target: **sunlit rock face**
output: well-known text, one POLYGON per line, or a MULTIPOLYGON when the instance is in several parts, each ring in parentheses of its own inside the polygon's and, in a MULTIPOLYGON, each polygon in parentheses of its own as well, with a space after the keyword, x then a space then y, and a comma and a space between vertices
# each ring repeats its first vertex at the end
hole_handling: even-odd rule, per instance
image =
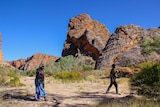
POLYGON ((71 18, 69 23, 68 26, 67 38, 65 42, 64 43, 64 48, 62 52, 62 56, 72 55, 75 56, 80 56, 80 55, 92 57, 95 61, 100 55, 100 54, 104 48, 110 36, 110 34, 108 30, 104 25, 99 22, 92 19, 91 18, 88 14, 81 14, 75 17, 76 18, 71 18))
POLYGON ((2 51, 2 34, 0 32, 0 61, 4 61, 4 57, 2 51))
POLYGON ((51 55, 50 55, 39 53, 37 53, 33 55, 32 56, 27 58, 28 59, 22 59, 11 61, 9 63, 16 68, 20 70, 24 70, 25 71, 38 68, 41 63, 44 64, 45 64, 50 61, 54 61, 58 59, 59 58, 51 55))
POLYGON ((159 36, 160 38, 160 30, 159 28, 155 28, 149 29, 146 30, 136 25, 131 24, 131 25, 122 26, 118 27, 115 31, 111 36, 108 41, 102 53, 99 57, 96 62, 95 69, 104 69, 111 66, 114 62, 116 65, 123 66, 131 66, 136 65, 143 62, 150 61, 159 61, 160 59, 160 55, 159 55, 156 53, 155 53, 151 55, 143 55, 141 51, 142 50, 141 46, 142 42, 145 38, 151 39, 152 41, 154 36, 159 36))

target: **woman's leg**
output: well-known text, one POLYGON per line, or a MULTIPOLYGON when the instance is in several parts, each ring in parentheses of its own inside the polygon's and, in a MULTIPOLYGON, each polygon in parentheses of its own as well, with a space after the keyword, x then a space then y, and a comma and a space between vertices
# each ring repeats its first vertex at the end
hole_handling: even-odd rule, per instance
POLYGON ((36 86, 36 89, 35 100, 38 100, 36 101, 40 100, 40 89, 39 91, 40 87, 38 86, 36 86))
POLYGON ((116 89, 116 94, 118 94, 118 86, 116 82, 115 80, 114 85, 116 89))
POLYGON ((46 93, 44 89, 44 83, 41 83, 40 86, 40 95, 45 98, 46 98, 46 93))
POLYGON ((109 85, 107 90, 106 92, 107 94, 112 86, 112 83, 109 84, 111 85, 109 85))

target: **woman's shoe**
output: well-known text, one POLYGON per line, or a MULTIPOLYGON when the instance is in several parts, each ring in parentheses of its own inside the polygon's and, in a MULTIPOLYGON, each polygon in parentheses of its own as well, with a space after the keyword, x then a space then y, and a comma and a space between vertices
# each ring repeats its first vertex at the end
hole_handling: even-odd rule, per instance
POLYGON ((46 97, 44 97, 44 100, 47 101, 46 97))

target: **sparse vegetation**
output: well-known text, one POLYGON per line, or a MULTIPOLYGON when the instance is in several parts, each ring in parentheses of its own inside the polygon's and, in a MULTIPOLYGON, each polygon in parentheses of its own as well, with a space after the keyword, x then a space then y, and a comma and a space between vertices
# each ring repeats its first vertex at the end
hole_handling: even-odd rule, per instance
POLYGON ((133 76, 131 80, 132 84, 132 86, 136 89, 138 94, 146 96, 152 98, 160 99, 160 87, 159 89, 160 85, 160 62, 156 63, 148 62, 144 62, 146 63, 140 64, 141 72, 140 72, 134 76, 133 76))
POLYGON ((160 54, 160 37, 158 36, 154 36, 153 39, 149 39, 145 38, 144 39, 142 42, 142 46, 141 44, 142 50, 142 54, 145 55, 150 55, 154 52, 155 52, 159 54, 160 54))
MULTIPOLYGON (((137 99, 133 97, 115 98, 117 99, 112 100, 109 98, 105 99, 101 101, 96 105, 90 106, 93 107, 129 107, 151 107, 149 106, 159 107, 160 105, 159 101, 160 97, 160 88, 159 90, 160 84, 160 63, 147 62, 139 65, 140 70, 141 69, 140 73, 137 74, 131 78, 132 86, 135 90, 136 89, 138 94, 146 96, 150 98, 150 100, 149 101, 145 99, 137 99), (153 101, 152 98, 157 99, 159 100, 157 100, 153 101)), ((88 82, 92 84, 95 83, 108 86, 110 80, 105 78, 109 77, 110 69, 102 70, 96 70, 91 66, 83 64, 82 62, 72 56, 68 56, 68 57, 61 58, 58 62, 49 62, 45 67, 45 74, 46 76, 50 76, 50 78, 56 80, 58 85, 62 83, 65 83, 70 82, 74 84, 74 82, 78 82, 84 80, 83 82, 80 82, 82 86, 77 88, 81 91, 86 89, 85 88, 88 84, 86 86, 85 82, 88 82)), ((19 78, 21 75, 26 76, 31 76, 31 79, 34 75, 35 77, 36 69, 34 69, 24 72, 22 72, 4 67, 0 67, 0 84, 2 84, 10 86, 21 86, 25 85, 21 83, 19 78)), ((123 84, 127 89, 129 86, 130 78, 121 78, 117 79, 117 84, 123 84)), ((120 67, 115 69, 122 71, 126 73, 127 72, 131 73, 132 69, 128 67, 120 67)), ((47 84, 52 83, 50 80, 47 84)), ((4 95, 0 95, 1 98, 4 95)))
POLYGON ((45 67, 45 71, 50 75, 54 75, 56 72, 71 71, 81 71, 82 69, 83 63, 81 62, 76 58, 71 55, 68 56, 64 57, 63 57, 57 62, 51 62, 47 63, 45 67))
POLYGON ((83 69, 83 71, 88 71, 93 70, 95 69, 91 66, 86 65, 86 67, 84 64, 83 69))
POLYGON ((13 86, 11 87, 16 86, 23 86, 25 85, 21 83, 19 78, 20 74, 17 70, 14 70, 8 67, 0 67, 0 84, 4 85, 13 86))
POLYGON ((36 69, 32 69, 27 71, 21 71, 21 73, 20 71, 21 75, 27 76, 31 76, 31 77, 36 75, 36 69))
POLYGON ((91 106, 94 107, 159 107, 160 106, 160 102, 158 101, 149 100, 143 99, 137 99, 133 97, 128 96, 130 97, 126 98, 128 97, 124 98, 118 99, 111 99, 113 100, 109 99, 107 101, 107 99, 101 102, 97 105, 95 106, 91 106))
POLYGON ((72 71, 71 72, 67 71, 62 71, 64 72, 57 72, 54 77, 57 79, 60 79, 64 81, 72 81, 73 82, 82 80, 82 74, 80 72, 72 71))
POLYGON ((19 78, 17 74, 14 72, 16 71, 12 72, 14 71, 8 73, 9 81, 5 83, 8 85, 13 87, 16 86, 25 86, 25 85, 21 83, 19 78))

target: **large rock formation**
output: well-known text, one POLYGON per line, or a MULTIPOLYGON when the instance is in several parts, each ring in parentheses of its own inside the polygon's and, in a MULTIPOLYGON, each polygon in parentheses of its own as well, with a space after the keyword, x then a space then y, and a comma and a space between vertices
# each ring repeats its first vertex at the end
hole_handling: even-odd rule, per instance
POLYGON ((26 59, 21 59, 14 61, 9 62, 10 64, 20 70, 24 70, 25 71, 33 69, 38 67, 41 63, 44 64, 45 64, 49 61, 55 61, 58 57, 53 56, 45 54, 38 53, 36 54, 32 55, 34 56, 29 57, 26 59))
POLYGON ((86 14, 81 14, 74 18, 71 18, 69 23, 68 28, 67 38, 64 44, 64 48, 62 52, 62 56, 72 55, 77 57, 80 59, 84 59, 85 57, 84 56, 90 57, 94 59, 96 61, 95 68, 96 69, 104 69, 110 67, 114 63, 116 63, 116 65, 123 66, 129 66, 136 65, 142 62, 149 61, 159 61, 160 59, 160 55, 156 53, 156 52, 151 55, 146 55, 142 54, 142 49, 141 45, 144 38, 149 38, 147 39, 153 40, 153 36, 160 36, 160 28, 156 28, 148 29, 146 30, 136 25, 130 25, 122 26, 118 27, 112 35, 111 36, 107 28, 102 24, 90 18, 90 16, 86 14))
POLYGON ((0 32, 0 66, 3 67, 10 67, 12 69, 16 69, 14 67, 9 64, 9 63, 4 61, 4 57, 2 51, 2 34, 0 32))
POLYGON ((160 36, 160 29, 158 28, 156 28, 145 30, 138 26, 134 25, 129 25, 125 26, 121 26, 117 28, 114 34, 112 34, 107 43, 106 46, 101 55, 98 59, 95 66, 96 69, 104 69, 111 66, 114 62, 115 63, 120 66, 127 66, 136 65, 142 62, 149 61, 156 61, 160 60, 160 55, 159 55, 155 53, 152 55, 143 55, 141 51, 141 47, 142 41, 144 38, 148 38, 152 39, 154 35, 155 36, 160 36))
POLYGON ((96 21, 91 19, 89 15, 85 14, 81 14, 74 18, 71 18, 69 23, 68 28, 67 39, 64 44, 64 48, 62 54, 62 56, 72 55, 75 56, 79 56, 83 55, 92 57, 95 61, 97 59, 104 48, 108 39, 110 36, 110 34, 107 28, 102 24, 96 21))
POLYGON ((3 62, 4 61, 4 57, 2 51, 2 34, 0 32, 0 62, 3 62))

